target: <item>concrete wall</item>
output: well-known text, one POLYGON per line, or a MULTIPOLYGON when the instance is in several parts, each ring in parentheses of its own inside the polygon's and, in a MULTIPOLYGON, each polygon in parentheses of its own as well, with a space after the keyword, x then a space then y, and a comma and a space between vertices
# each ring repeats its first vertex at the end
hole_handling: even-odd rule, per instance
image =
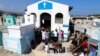
POLYGON ((8 26, 8 29, 9 37, 16 38, 21 38, 20 26, 19 26, 13 25, 15 26, 8 26))
POLYGON ((9 15, 5 15, 4 18, 4 25, 7 26, 15 25, 16 24, 15 20, 15 16, 9 15))
POLYGON ((16 19, 16 25, 20 25, 26 22, 23 21, 25 21, 24 18, 24 16, 17 16, 16 19))
POLYGON ((98 56, 100 56, 100 40, 98 43, 98 56))
POLYGON ((34 22, 35 16, 36 15, 28 14, 30 15, 26 14, 24 15, 25 23, 26 24, 34 24, 35 20, 34 22))
POLYGON ((4 47, 4 49, 17 53, 21 54, 26 53, 29 51, 30 51, 31 47, 30 43, 32 39, 30 40, 26 40, 30 37, 26 37, 19 39, 8 37, 6 39, 2 39, 5 41, 3 41, 4 47))
MULTIPOLYGON (((67 5, 62 4, 50 1, 39 1, 39 2, 32 4, 28 6, 27 7, 27 11, 25 13, 25 17, 27 20, 25 21, 28 21, 29 18, 32 19, 34 18, 27 15, 30 15, 32 13, 36 14, 36 18, 34 19, 36 19, 35 24, 36 27, 40 27, 40 15, 43 13, 47 13, 51 15, 51 30, 53 30, 61 28, 64 30, 64 33, 68 33, 68 29, 69 25, 68 27, 69 23, 70 16, 69 13, 69 6, 67 5), (38 5, 43 2, 46 2, 52 4, 52 8, 50 9, 46 9, 48 10, 44 9, 42 10, 43 9, 39 10, 41 9, 38 9, 38 5), (55 15, 58 13, 62 13, 63 15, 63 22, 64 23, 60 24, 55 23, 55 15), (67 25, 67 27, 62 26, 64 25, 67 25)), ((66 35, 65 37, 67 37, 66 35)))
POLYGON ((30 51, 31 46, 30 45, 31 41, 35 39, 34 36, 34 30, 33 26, 34 28, 33 24, 31 24, 29 25, 17 26, 13 25, 15 26, 9 26, 8 29, 8 35, 6 35, 3 37, 3 41, 4 49, 15 52, 16 53, 20 53, 18 54, 26 53, 29 49, 30 51))
POLYGON ((2 46, 2 32, 0 30, 0 46, 2 46))
POLYGON ((38 10, 38 3, 40 3, 44 1, 39 1, 41 2, 38 2, 34 4, 30 5, 27 7, 27 12, 25 13, 30 15, 30 13, 35 13, 37 17, 36 19, 37 21, 36 22, 36 26, 39 27, 40 27, 40 15, 43 13, 49 13, 51 16, 51 30, 56 29, 56 27, 52 26, 56 24, 55 21, 55 15, 58 13, 62 13, 63 15, 63 24, 64 24, 68 25, 69 23, 70 16, 69 13, 69 6, 67 5, 62 4, 48 1, 46 2, 49 2, 53 4, 52 8, 53 6, 53 8, 49 10, 38 10), (62 8, 64 9, 61 9, 62 8))
MULTIPOLYGON (((89 41, 94 42, 97 46, 98 44, 98 48, 97 53, 98 51, 97 55, 100 56, 100 29, 99 31, 100 28, 95 28, 93 29, 88 32, 87 32, 89 36, 90 36, 89 41)), ((89 29, 88 28, 88 30, 89 30, 89 29)))

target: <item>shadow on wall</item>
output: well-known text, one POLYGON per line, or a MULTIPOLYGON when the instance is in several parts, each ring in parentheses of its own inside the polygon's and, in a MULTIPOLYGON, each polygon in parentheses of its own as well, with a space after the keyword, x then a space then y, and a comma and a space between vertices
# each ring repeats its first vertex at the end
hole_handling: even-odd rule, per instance
POLYGON ((37 45, 33 39, 31 42, 31 45, 32 49, 35 49, 37 45))
POLYGON ((28 45, 21 48, 23 48, 22 53, 23 54, 28 54, 32 52, 32 49, 34 49, 40 44, 36 44, 34 40, 31 40, 30 45, 29 43, 25 43, 28 45), (24 50, 24 48, 25 48, 25 49, 24 50))

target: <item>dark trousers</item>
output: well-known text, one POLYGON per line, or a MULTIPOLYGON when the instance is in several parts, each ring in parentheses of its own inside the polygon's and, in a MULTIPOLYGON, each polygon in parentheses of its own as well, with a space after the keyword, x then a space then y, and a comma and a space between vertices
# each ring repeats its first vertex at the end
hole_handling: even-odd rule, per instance
POLYGON ((49 48, 49 53, 51 49, 52 50, 54 51, 54 53, 58 53, 58 50, 54 48, 49 48))
POLYGON ((56 49, 54 49, 54 53, 58 53, 58 50, 56 49))
POLYGON ((69 42, 71 35, 72 37, 72 32, 70 32, 67 39, 67 42, 69 42))
POLYGON ((58 41, 58 37, 54 37, 53 40, 54 42, 58 41))

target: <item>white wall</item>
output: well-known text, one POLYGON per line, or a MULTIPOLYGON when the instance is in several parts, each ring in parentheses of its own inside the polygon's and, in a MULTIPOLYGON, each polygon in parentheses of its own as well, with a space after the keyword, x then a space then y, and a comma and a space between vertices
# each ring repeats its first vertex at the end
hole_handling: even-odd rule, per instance
MULTIPOLYGON (((49 1, 47 2, 53 3, 53 9, 49 10, 38 10, 38 3, 43 2, 41 1, 30 5, 27 7, 27 11, 26 14, 35 13, 36 13, 37 17, 36 20, 37 18, 36 26, 39 27, 40 25, 39 26, 40 22, 39 24, 40 20, 40 14, 45 13, 45 12, 51 14, 51 21, 53 22, 50 22, 54 25, 55 24, 55 20, 52 19, 55 19, 55 15, 58 13, 62 13, 64 18, 63 19, 63 24, 68 24, 70 23, 65 21, 69 21, 70 16, 69 13, 69 6, 67 5, 62 4, 54 2, 49 1)), ((53 29, 56 28, 54 27, 51 25, 53 29)))
POLYGON ((25 14, 24 16, 25 20, 25 24, 34 24, 35 15, 29 14, 25 14))
POLYGON ((100 56, 100 41, 98 41, 98 54, 96 55, 100 56))
POLYGON ((30 44, 32 40, 34 41, 35 40, 34 33, 34 24, 26 24, 28 25, 24 24, 20 26, 13 25, 15 26, 8 26, 8 34, 7 35, 3 34, 4 38, 3 36, 3 43, 4 49, 15 52, 16 53, 22 54, 23 53, 28 52, 26 51, 30 50, 31 47, 30 44))
MULTIPOLYGON (((29 14, 34 13, 36 14, 36 24, 35 22, 36 27, 40 27, 40 15, 43 13, 47 13, 51 15, 51 30, 53 30, 61 28, 63 31, 64 29, 64 33, 69 33, 68 32, 68 27, 63 27, 63 25, 69 25, 69 21, 70 17, 69 12, 69 6, 67 5, 62 4, 50 1, 46 1, 51 3, 54 5, 52 6, 53 8, 49 10, 38 10, 38 3, 40 3, 44 1, 39 1, 39 2, 32 4, 28 6, 27 7, 26 15, 27 14, 31 15, 29 14), (63 15, 63 22, 64 23, 60 24, 55 23, 55 15, 58 13, 62 13, 63 15)), ((67 34, 66 35, 65 37, 67 37, 67 34)), ((27 20, 27 17, 26 18, 27 20)))
POLYGON ((16 38, 21 38, 20 27, 21 26, 8 26, 8 29, 9 37, 16 38))
POLYGON ((24 23, 24 16, 17 16, 16 19, 16 25, 19 25, 24 23))

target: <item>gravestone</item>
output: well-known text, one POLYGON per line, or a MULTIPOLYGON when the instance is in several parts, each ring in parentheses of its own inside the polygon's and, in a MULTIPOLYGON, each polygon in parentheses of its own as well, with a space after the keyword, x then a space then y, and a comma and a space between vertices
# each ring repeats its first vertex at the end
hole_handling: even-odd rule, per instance
POLYGON ((11 15, 8 15, 4 16, 4 25, 7 26, 11 26, 16 24, 15 16, 11 15))
POLYGON ((2 46, 2 32, 0 30, 0 46, 2 46))

